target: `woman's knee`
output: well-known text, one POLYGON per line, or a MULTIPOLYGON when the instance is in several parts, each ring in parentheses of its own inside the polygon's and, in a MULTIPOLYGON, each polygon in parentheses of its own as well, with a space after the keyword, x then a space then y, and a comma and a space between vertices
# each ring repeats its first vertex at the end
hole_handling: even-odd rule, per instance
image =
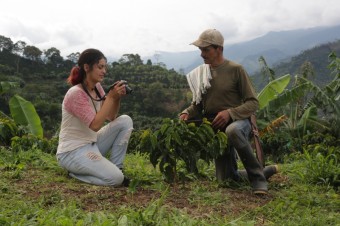
POLYGON ((113 172, 113 173, 110 177, 106 179, 108 184, 108 185, 113 186, 120 186, 122 183, 124 179, 124 176, 122 172, 120 171, 116 171, 118 172, 113 172))
POLYGON ((116 119, 116 120, 124 125, 125 125, 129 128, 132 128, 133 126, 133 122, 130 116, 126 115, 122 115, 120 116, 116 119))

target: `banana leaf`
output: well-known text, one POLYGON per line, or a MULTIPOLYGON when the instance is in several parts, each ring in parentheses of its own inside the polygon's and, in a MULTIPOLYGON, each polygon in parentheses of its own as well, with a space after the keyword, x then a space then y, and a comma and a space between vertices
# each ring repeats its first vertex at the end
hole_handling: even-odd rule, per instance
POLYGON ((314 105, 313 105, 308 108, 307 108, 299 120, 297 126, 303 129, 303 134, 306 134, 307 130, 307 126, 314 126, 318 128, 322 128, 326 130, 329 129, 329 128, 321 122, 323 121, 318 118, 317 110, 317 107, 314 105))
POLYGON ((289 83, 291 78, 289 74, 287 74, 283 76, 268 83, 261 91, 258 95, 259 105, 259 109, 262 109, 267 106, 270 101, 274 99, 281 93, 282 93, 289 83))
POLYGON ((15 95, 10 99, 9 104, 11 115, 14 120, 16 124, 26 126, 29 130, 30 133, 37 136, 42 138, 43 136, 43 130, 40 119, 34 107, 31 102, 28 101, 18 95, 15 95))

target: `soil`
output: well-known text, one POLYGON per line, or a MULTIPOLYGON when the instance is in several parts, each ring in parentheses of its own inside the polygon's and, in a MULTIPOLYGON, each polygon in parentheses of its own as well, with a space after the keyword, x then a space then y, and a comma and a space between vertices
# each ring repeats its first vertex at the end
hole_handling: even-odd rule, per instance
MULTIPOLYGON (((22 178, 16 182, 16 186, 28 199, 37 200, 43 197, 44 205, 48 206, 60 201, 78 198, 77 202, 83 210, 91 212, 98 211, 119 209, 122 205, 138 209, 149 206, 151 202, 155 202, 161 199, 163 191, 156 190, 148 186, 139 186, 133 191, 125 187, 116 187, 116 188, 91 185, 79 182, 75 180, 71 183, 60 182, 60 183, 54 181, 43 183, 39 183, 42 179, 37 179, 39 172, 33 176, 31 171, 30 176, 22 178)), ((210 193, 218 192, 226 199, 217 198, 216 204, 211 198, 197 197, 197 193, 193 192, 194 185, 189 182, 185 184, 175 185, 170 186, 161 206, 180 209, 195 218, 203 218, 207 217, 211 214, 223 216, 238 216, 244 213, 255 209, 255 208, 263 206, 275 198, 272 191, 269 191, 268 195, 264 196, 257 196, 251 193, 251 189, 211 186, 211 181, 205 180, 201 180, 199 185, 206 189, 205 192, 210 193)), ((269 180, 270 188, 273 187, 288 183, 288 178, 280 174, 273 175, 269 180)), ((259 221, 263 221, 260 216, 259 221)))

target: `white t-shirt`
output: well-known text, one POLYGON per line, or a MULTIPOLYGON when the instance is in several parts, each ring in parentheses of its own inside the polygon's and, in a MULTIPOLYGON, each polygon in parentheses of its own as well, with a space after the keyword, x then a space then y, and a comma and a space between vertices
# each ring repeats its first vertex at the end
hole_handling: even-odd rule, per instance
MULTIPOLYGON (((88 127, 94 119, 96 114, 100 109, 102 101, 96 101, 91 99, 82 88, 83 87, 79 84, 70 88, 66 94, 63 101, 62 106, 62 119, 60 131, 59 136, 59 142, 57 150, 57 154, 66 152, 71 151, 83 146, 97 141, 97 133, 88 127)), ((104 96, 105 92, 99 82, 96 86, 101 96, 104 96)))

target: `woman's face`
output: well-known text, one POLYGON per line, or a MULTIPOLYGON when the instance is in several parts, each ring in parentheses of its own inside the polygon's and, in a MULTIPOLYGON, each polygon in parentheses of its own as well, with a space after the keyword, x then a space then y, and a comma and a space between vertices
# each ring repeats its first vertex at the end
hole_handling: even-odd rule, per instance
POLYGON ((89 67, 85 67, 86 72, 87 75, 86 76, 90 81, 94 83, 101 82, 102 82, 105 76, 106 72, 106 60, 104 59, 100 59, 98 63, 93 65, 92 69, 89 68, 89 67), (87 68, 87 71, 86 69, 87 68))

